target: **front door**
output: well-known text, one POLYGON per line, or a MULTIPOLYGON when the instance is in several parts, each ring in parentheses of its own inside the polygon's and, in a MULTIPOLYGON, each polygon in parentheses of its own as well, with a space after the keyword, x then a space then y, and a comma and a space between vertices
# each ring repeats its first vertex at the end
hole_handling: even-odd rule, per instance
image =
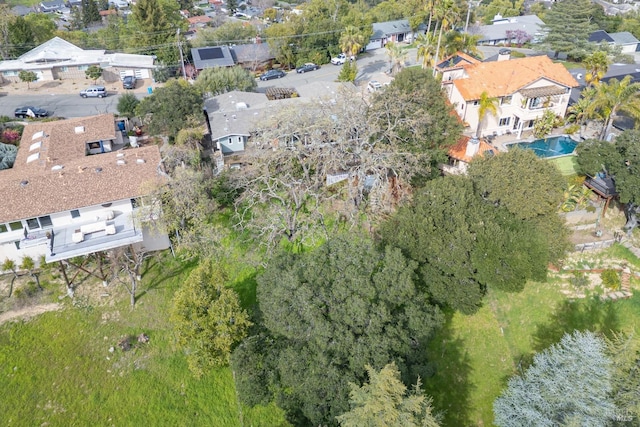
POLYGON ((514 121, 512 129, 515 130, 517 130, 520 123, 520 118, 518 116, 514 116, 514 121))

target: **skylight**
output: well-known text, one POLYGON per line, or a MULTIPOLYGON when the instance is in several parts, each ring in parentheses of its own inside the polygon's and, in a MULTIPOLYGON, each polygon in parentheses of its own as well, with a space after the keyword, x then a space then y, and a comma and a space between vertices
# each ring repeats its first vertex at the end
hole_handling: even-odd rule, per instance
POLYGON ((44 135, 44 131, 38 131, 32 136, 32 140, 35 140, 43 137, 44 135))
POLYGON ((29 151, 32 151, 40 148, 42 144, 42 141, 37 141, 39 142, 32 143, 30 146, 29 151))
POLYGON ((30 155, 29 155, 26 161, 28 163, 32 162, 38 159, 39 159, 39 154, 41 153, 34 153, 30 155))

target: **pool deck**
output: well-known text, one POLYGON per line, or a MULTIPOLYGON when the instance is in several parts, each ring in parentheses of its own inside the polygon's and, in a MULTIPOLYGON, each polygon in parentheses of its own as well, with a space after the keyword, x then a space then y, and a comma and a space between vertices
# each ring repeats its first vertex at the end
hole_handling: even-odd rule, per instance
MULTIPOLYGON (((520 139, 517 138, 517 134, 513 133, 494 137, 491 143, 492 146, 496 147, 498 151, 507 152, 508 150, 508 144, 516 142, 531 142, 537 139, 533 135, 533 130, 526 130, 528 131, 523 131, 520 139)), ((567 135, 563 128, 559 128, 561 129, 556 129, 550 134, 544 138, 567 135)))

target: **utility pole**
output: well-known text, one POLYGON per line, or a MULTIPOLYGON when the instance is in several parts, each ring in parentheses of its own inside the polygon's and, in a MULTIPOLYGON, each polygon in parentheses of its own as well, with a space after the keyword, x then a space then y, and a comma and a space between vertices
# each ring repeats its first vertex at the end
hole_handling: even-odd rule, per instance
POLYGON ((470 16, 470 13, 472 4, 471 0, 469 1, 468 2, 468 8, 466 17, 466 21, 464 30, 464 34, 468 32, 468 28, 470 16))
POLYGON ((180 28, 178 28, 176 33, 178 46, 180 55, 181 65, 183 76, 183 77, 186 81, 187 79, 184 60, 182 48, 180 40, 180 28))

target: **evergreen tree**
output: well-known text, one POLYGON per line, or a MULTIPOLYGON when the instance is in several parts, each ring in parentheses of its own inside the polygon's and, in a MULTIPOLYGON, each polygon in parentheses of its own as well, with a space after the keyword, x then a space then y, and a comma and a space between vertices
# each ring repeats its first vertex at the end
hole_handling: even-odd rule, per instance
POLYGON ((548 33, 543 44, 554 51, 556 58, 560 52, 565 53, 572 58, 578 60, 587 55, 596 46, 588 42, 589 34, 597 28, 592 19, 595 12, 595 6, 591 0, 564 0, 553 3, 551 8, 545 15, 545 28, 548 33))
POLYGON ((536 355, 533 363, 522 376, 513 377, 509 382, 508 387, 494 403, 495 424, 501 427, 523 426, 540 427, 549 427, 562 425, 591 426, 606 426, 615 412, 616 407, 611 397, 612 386, 611 361, 607 355, 604 341, 591 332, 574 332, 563 337, 560 343, 536 355))
POLYGON ((91 24, 95 22, 99 22, 101 19, 99 12, 98 6, 95 0, 82 0, 81 4, 82 6, 82 20, 85 27, 87 27, 91 24))
POLYGON ((27 21, 22 16, 17 16, 8 27, 10 41, 12 46, 11 53, 12 56, 19 56, 35 47, 35 38, 31 29, 27 21))
POLYGON ((130 28, 131 32, 131 37, 128 43, 133 47, 142 47, 144 52, 153 52, 171 39, 175 37, 175 31, 171 29, 163 8, 158 0, 138 0, 132 9, 131 22, 130 28))

